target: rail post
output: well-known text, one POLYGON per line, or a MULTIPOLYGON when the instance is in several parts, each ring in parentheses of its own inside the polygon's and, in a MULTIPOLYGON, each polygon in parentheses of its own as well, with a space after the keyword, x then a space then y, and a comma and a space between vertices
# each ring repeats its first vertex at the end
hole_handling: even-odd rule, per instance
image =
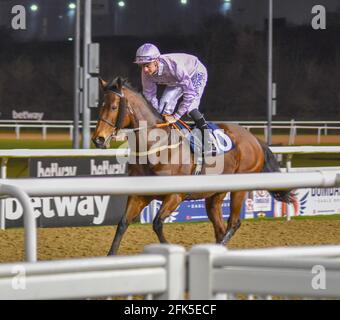
POLYGON ((0 194, 15 197, 20 201, 23 207, 24 213, 24 220, 25 254, 25 260, 28 262, 37 262, 37 237, 36 224, 36 220, 34 216, 32 207, 29 196, 19 188, 12 185, 0 184, 0 194))
POLYGON ((164 255, 167 261, 166 263, 167 277, 167 290, 162 294, 154 296, 156 299, 165 300, 184 300, 185 282, 185 267, 186 255, 185 248, 181 246, 176 245, 160 244, 153 244, 145 247, 144 252, 151 254, 159 254, 164 255))
MULTIPOLYGON (((5 230, 6 226, 6 218, 5 205, 5 201, 6 200, 2 199, 0 201, 0 228, 1 230, 5 230)), ((6 179, 7 177, 7 168, 8 158, 2 158, 1 163, 1 175, 0 175, 2 179, 6 179)))
POLYGON ((211 270, 213 266, 213 260, 215 256, 226 253, 227 249, 223 246, 206 244, 204 245, 197 245, 193 247, 189 253, 189 292, 191 300, 201 300, 222 299, 226 299, 226 294, 217 294, 213 292, 212 274, 211 270))

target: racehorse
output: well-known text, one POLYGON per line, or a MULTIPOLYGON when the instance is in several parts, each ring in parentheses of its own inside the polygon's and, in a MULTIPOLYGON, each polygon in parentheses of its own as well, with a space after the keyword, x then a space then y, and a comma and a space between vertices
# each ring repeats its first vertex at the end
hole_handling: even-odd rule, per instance
MULTIPOLYGON (((118 225, 112 245, 108 254, 113 255, 117 253, 122 238, 129 225, 152 200, 157 199, 162 201, 161 207, 153 221, 153 229, 161 243, 167 242, 163 232, 163 222, 180 204, 184 200, 205 199, 206 210, 209 219, 213 224, 216 242, 224 245, 229 241, 241 224, 240 214, 246 191, 230 192, 230 214, 226 228, 222 213, 222 203, 228 191, 224 192, 215 192, 188 194, 177 193, 173 194, 148 196, 138 195, 132 195, 128 197, 126 211, 118 225)), ((99 112, 99 117, 92 140, 97 148, 105 148, 109 147, 111 139, 115 137, 120 129, 129 128, 136 131, 143 130, 149 131, 155 128, 162 130, 165 135, 169 136, 171 130, 170 126, 165 125, 162 117, 145 99, 124 80, 119 77, 110 82, 99 79, 104 95, 104 100, 99 112), (145 121, 146 125, 142 129, 140 125, 141 121, 145 121)), ((279 165, 267 145, 259 140, 245 128, 235 124, 227 124, 218 126, 231 138, 235 146, 232 150, 221 155, 223 162, 223 174, 269 172, 279 172, 279 165)), ((193 154, 189 154, 186 164, 173 162, 155 164, 147 162, 129 164, 129 176, 186 175, 192 175, 196 166, 193 154)), ((292 195, 290 191, 277 191, 271 192, 275 199, 288 203, 292 200, 292 195)), ((174 148, 166 145, 166 151, 170 160, 174 158, 179 159, 178 153, 184 152, 179 148, 174 148)), ((136 154, 141 157, 146 155, 151 149, 150 142, 146 144, 147 152, 138 153, 141 142, 137 136, 136 145, 136 154)), ((203 164, 202 174, 207 173, 207 166, 203 164)))

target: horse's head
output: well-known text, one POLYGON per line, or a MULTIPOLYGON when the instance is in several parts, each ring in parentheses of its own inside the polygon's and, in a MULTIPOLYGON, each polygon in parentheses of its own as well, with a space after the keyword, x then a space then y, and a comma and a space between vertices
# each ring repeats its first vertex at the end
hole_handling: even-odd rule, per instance
POLYGON ((112 138, 117 134, 118 130, 127 127, 130 123, 130 119, 129 115, 127 111, 127 101, 124 94, 123 89, 123 80, 119 77, 110 83, 109 83, 101 79, 99 79, 101 87, 104 93, 104 100, 99 112, 99 117, 94 134, 93 133, 92 140, 96 147, 104 149, 108 147, 112 138))

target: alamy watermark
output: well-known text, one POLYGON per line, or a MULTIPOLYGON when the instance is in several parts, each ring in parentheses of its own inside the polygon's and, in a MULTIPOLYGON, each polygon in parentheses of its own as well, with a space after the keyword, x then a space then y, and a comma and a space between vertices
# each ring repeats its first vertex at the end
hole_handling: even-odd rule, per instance
POLYGON ((314 30, 325 30, 326 28, 326 8, 322 5, 316 5, 312 7, 312 9, 311 13, 316 15, 312 18, 311 25, 314 30))
POLYGON ((20 265, 16 265, 12 267, 11 273, 14 274, 11 284, 13 290, 25 290, 26 288, 26 270, 24 266, 20 265))
POLYGON ((315 274, 315 276, 313 276, 311 283, 312 288, 315 290, 325 290, 326 288, 326 270, 324 266, 320 265, 314 265, 311 271, 312 274, 315 274))
MULTIPOLYGON (((11 12, 13 16, 11 21, 11 25, 14 30, 26 30, 27 26, 26 25, 26 10, 24 6, 22 5, 16 5, 12 7, 11 12)), ((311 13, 314 15, 311 22, 311 25, 314 30, 325 30, 326 28, 326 8, 322 5, 316 5, 312 7, 311 13)))
MULTIPOLYGON (((315 290, 326 290, 326 270, 324 266, 320 265, 314 265, 312 268, 311 273, 314 274, 311 281, 311 287, 315 290)), ((16 265, 12 268, 11 272, 13 275, 12 281, 11 282, 11 286, 13 290, 25 290, 26 288, 26 270, 24 266, 20 265, 16 265)))
POLYGON ((11 25, 14 30, 26 30, 26 10, 24 6, 22 5, 15 5, 14 7, 13 5, 11 12, 13 16, 11 21, 11 25))
MULTIPOLYGON (((194 134, 190 136, 186 129, 181 130, 171 129, 169 132, 159 128, 155 128, 147 130, 147 121, 140 121, 138 131, 130 130, 125 133, 125 138, 129 145, 130 151, 129 164, 148 164, 163 170, 174 170, 169 166, 163 166, 160 168, 159 165, 185 165, 189 166, 202 163, 204 153, 205 172, 208 174, 220 174, 224 172, 225 159, 223 155, 233 149, 233 143, 229 136, 225 134, 222 130, 214 130, 214 134, 205 129, 203 137, 200 129, 193 129, 194 134)), ((110 140, 115 137, 107 132, 103 132, 107 135, 102 138, 102 146, 109 147, 110 140)), ((127 160, 118 158, 118 162, 127 160)))

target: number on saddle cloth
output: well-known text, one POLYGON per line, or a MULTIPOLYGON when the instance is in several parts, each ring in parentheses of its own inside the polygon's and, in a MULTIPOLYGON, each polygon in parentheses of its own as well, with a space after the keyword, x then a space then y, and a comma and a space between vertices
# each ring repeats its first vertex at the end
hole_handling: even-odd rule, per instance
MULTIPOLYGON (((229 152, 230 151, 235 148, 234 143, 228 135, 214 123, 208 122, 208 126, 210 135, 209 139, 215 148, 214 153, 212 154, 212 147, 205 156, 214 156, 229 152)), ((186 138, 190 141, 190 146, 191 152, 201 155, 202 145, 201 135, 201 131, 195 127, 191 126, 192 131, 190 133, 187 128, 178 121, 176 124, 181 130, 184 134, 186 138)))

